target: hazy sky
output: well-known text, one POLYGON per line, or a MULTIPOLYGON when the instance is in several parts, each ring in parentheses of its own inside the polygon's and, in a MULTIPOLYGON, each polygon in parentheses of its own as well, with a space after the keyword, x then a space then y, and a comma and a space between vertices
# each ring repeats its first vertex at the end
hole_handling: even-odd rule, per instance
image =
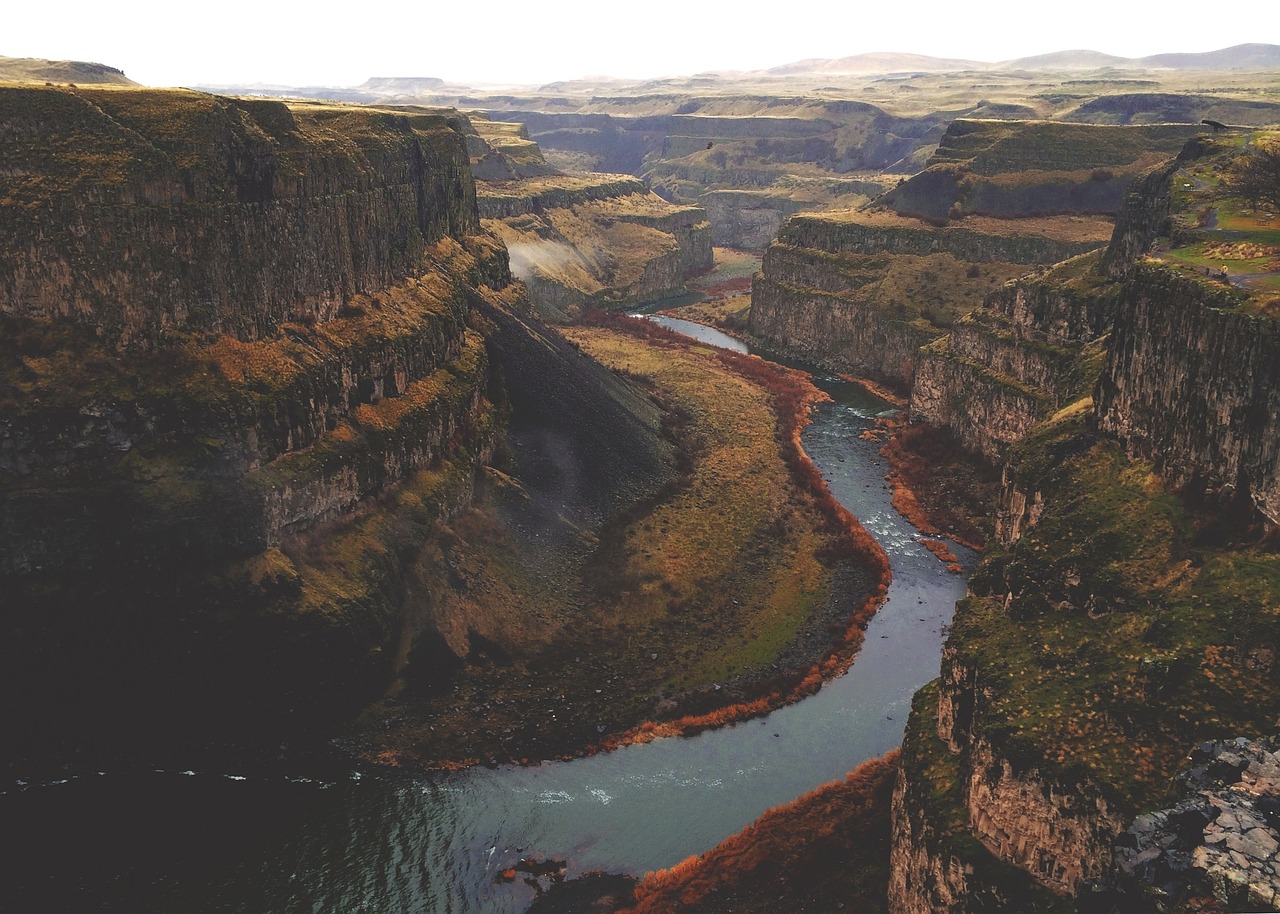
POLYGON ((299 85, 356 85, 370 76, 434 76, 465 83, 535 83, 600 74, 634 77, 688 74, 711 69, 759 69, 809 57, 838 57, 873 51, 898 51, 992 61, 1068 49, 1090 49, 1123 56, 1212 50, 1246 42, 1280 43, 1280 15, 1274 0, 1233 0, 1221 7, 1203 6, 1194 17, 1177 13, 1178 4, 1153 5, 1122 0, 1077 0, 1056 5, 1007 0, 884 2, 699 2, 695 0, 643 0, 625 5, 611 0, 479 0, 436 0, 285 4, 269 0, 223 0, 195 5, 173 0, 64 0, 9 4, 0 21, 0 56, 93 60, 119 67, 135 80, 152 86, 257 82, 299 85))

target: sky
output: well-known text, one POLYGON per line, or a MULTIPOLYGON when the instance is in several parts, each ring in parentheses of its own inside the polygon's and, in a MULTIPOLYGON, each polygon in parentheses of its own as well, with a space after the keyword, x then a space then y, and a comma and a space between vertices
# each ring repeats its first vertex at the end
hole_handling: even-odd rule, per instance
POLYGON ((1020 0, 916 0, 910 3, 859 4, 856 0, 701 2, 697 0, 652 0, 624 5, 605 0, 450 0, 370 0, 342 5, 281 3, 274 0, 226 0, 198 5, 174 0, 63 0, 12 4, 0 20, 0 56, 99 61, 121 69, 138 82, 155 86, 249 84, 353 86, 372 76, 432 76, 465 84, 533 84, 602 74, 629 78, 686 75, 702 71, 761 69, 811 57, 840 57, 879 50, 993 61, 1070 49, 1088 49, 1130 58, 1157 53, 1208 51, 1248 42, 1280 43, 1280 16, 1273 0, 1233 0, 1218 13, 1182 14, 1183 4, 1158 6, 1117 0, 1077 0, 1062 4, 1035 4, 1020 0))

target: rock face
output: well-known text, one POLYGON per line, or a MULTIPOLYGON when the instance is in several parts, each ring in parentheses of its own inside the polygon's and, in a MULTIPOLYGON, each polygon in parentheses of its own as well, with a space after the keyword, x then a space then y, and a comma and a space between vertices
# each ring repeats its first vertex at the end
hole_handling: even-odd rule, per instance
POLYGON ((1064 262, 1042 274, 1024 277, 987 296, 981 308, 958 320, 946 337, 923 350, 913 384, 910 404, 911 418, 949 429, 969 450, 997 462, 1009 445, 1020 440, 1039 422, 1091 391, 1102 363, 1104 342, 1115 314, 1117 289, 1098 272, 1096 254, 1064 262))
POLYGON ((374 698, 404 660, 394 639, 430 641, 436 618, 423 598, 424 557, 447 523, 469 507, 510 420, 554 461, 598 459, 619 484, 581 497, 598 524, 669 481, 672 459, 656 406, 538 325, 500 243, 482 231, 468 162, 479 135, 458 114, 235 100, 188 92, 0 90, 0 121, 15 150, 0 181, 3 275, 0 285, 0 581, 6 637, 0 647, 0 715, 16 752, 59 753, 68 745, 146 747, 167 741, 287 734, 332 724, 374 698), (547 431, 561 412, 595 417, 598 431, 547 431))
POLYGON ((1090 388, 1101 355, 1097 343, 1109 329, 1115 306, 1102 286, 1112 263, 1099 273, 1095 264, 1024 279, 1006 289, 992 287, 1028 272, 1102 247, 1114 233, 1136 245, 1149 245, 1163 214, 1130 207, 1120 234, 1102 217, 1120 210, 1131 182, 1140 185, 1139 201, 1148 199, 1150 186, 1168 188, 1169 165, 1157 169, 1165 183, 1149 175, 1152 159, 1174 154, 1195 130, 1181 125, 1122 129, 1047 122, 961 121, 951 123, 926 168, 875 201, 875 211, 791 217, 768 252, 753 296, 752 331, 848 370, 867 372, 911 391, 913 417, 951 430, 966 447, 994 460, 1035 424, 1090 388), (904 278, 916 262, 914 281, 904 278))
POLYGON ((641 181, 627 175, 543 176, 523 180, 483 181, 479 183, 479 206, 484 227, 502 239, 509 248, 513 273, 528 285, 533 303, 549 316, 577 315, 585 306, 616 307, 669 297, 684 291, 686 278, 712 266, 711 230, 706 213, 700 207, 672 205, 648 190, 641 181))
POLYGON ((1187 796, 1174 806, 1137 817, 1117 841, 1113 871, 1108 886, 1134 910, 1152 910, 1190 896, 1208 904, 1210 898, 1228 910, 1274 910, 1280 902, 1280 878, 1277 874, 1277 862, 1280 857, 1280 756, 1274 739, 1255 741, 1239 738, 1203 743, 1190 754, 1194 767, 1179 778, 1187 796))
MULTIPOLYGON (((765 254, 761 273, 753 283, 751 332, 845 370, 865 373, 909 390, 921 363, 921 347, 943 338, 952 322, 979 302, 993 284, 1023 273, 1030 265, 1064 259, 1097 246, 1106 224, 1089 225, 1078 239, 1066 240, 1053 230, 1018 232, 995 220, 976 219, 944 226, 882 213, 827 215, 804 214, 790 218, 765 254)), ((936 387, 948 381, 935 374, 926 383, 936 387)))
MULTIPOLYGON (((1027 873, 993 855, 989 842, 976 840, 968 828, 965 797, 968 784, 959 761, 939 735, 945 712, 935 683, 917 693, 903 743, 901 769, 892 800, 892 844, 890 865, 889 910, 903 914, 931 914, 942 911, 982 914, 1014 910, 1032 912, 1064 912, 1072 910, 1063 899, 1037 884, 1027 873)), ((997 781, 995 790, 1008 789, 1012 781, 997 781)))
POLYGON ((10 88, 0 94, 0 122, 15 141, 6 146, 5 243, 0 251, 0 304, 5 313, 30 317, 70 317, 111 340, 157 343, 167 331, 221 332, 246 341, 272 335, 287 320, 330 320, 354 295, 382 290, 416 272, 426 246, 445 237, 460 237, 478 229, 467 155, 447 116, 388 112, 377 119, 346 109, 317 105, 291 109, 278 102, 241 101, 191 93, 99 90, 58 91, 10 88))
POLYGON ((1280 330, 1273 319, 1242 313, 1242 295, 1219 284, 1175 274, 1165 267, 1139 266, 1130 282, 1117 318, 1108 362, 1096 394, 1100 427, 1120 438, 1131 452, 1152 459, 1176 486, 1202 486, 1230 495, 1245 496, 1273 522, 1280 522, 1280 330))

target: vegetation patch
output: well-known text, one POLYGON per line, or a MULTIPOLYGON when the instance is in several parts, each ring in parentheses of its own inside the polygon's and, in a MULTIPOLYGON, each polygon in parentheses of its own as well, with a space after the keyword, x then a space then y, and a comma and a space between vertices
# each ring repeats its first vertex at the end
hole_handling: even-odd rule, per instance
POLYGON ((1172 193, 1172 226, 1167 243, 1158 247, 1155 255, 1168 265, 1205 282, 1222 283, 1245 293, 1244 307, 1252 313, 1275 318, 1280 317, 1280 200, 1274 187, 1280 172, 1280 140, 1274 132, 1255 131, 1245 134, 1201 140, 1198 156, 1190 160, 1174 175, 1172 193))
POLYGON ((1133 812, 1162 803, 1189 747, 1202 740, 1269 733, 1280 710, 1276 663, 1276 620, 1280 605, 1280 558, 1253 525, 1248 508, 1199 505, 1191 492, 1169 493, 1147 463, 1127 458, 1117 445, 1089 431, 1086 415, 1076 413, 1043 426, 1011 451, 1009 473, 1022 492, 1041 492, 1047 507, 1040 519, 1010 550, 990 553, 970 580, 973 596, 959 605, 950 641, 963 665, 976 670, 985 697, 979 728, 1011 759, 1044 766, 1067 784, 1089 779, 1133 812))
POLYGON ((961 449, 948 431, 922 423, 909 424, 899 420, 887 420, 891 434, 880 452, 890 464, 889 481, 894 490, 893 506, 924 533, 946 535, 971 548, 982 549, 992 532, 991 509, 998 493, 999 473, 993 466, 961 449))

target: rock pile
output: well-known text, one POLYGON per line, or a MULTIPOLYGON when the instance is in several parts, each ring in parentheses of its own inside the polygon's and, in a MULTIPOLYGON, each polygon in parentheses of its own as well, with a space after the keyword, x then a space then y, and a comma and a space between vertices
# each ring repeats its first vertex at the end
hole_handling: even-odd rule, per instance
POLYGON ((1179 777, 1189 796, 1171 808, 1139 816, 1117 841, 1114 860, 1119 883, 1146 883, 1146 894, 1169 901, 1195 896, 1210 896, 1229 910, 1277 910, 1280 897, 1280 736, 1257 741, 1241 738, 1203 743, 1191 753, 1192 768, 1179 777))

